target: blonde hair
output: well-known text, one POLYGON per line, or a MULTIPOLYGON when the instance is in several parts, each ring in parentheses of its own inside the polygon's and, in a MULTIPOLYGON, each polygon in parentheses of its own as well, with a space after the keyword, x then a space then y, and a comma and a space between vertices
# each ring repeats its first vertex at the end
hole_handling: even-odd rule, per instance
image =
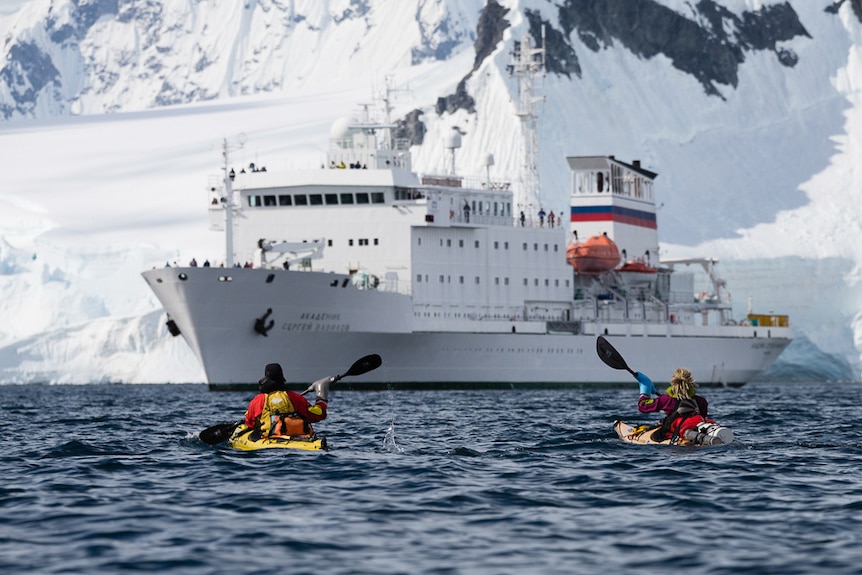
POLYGON ((691 397, 695 396, 697 384, 689 370, 685 368, 677 368, 674 373, 670 381, 672 390, 678 398, 691 397))

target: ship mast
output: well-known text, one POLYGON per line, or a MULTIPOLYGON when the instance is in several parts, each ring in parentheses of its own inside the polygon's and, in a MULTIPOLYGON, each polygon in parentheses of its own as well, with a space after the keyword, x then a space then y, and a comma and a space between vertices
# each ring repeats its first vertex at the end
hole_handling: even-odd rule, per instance
POLYGON ((229 146, 227 138, 223 138, 222 151, 224 160, 223 173, 223 180, 225 188, 225 197, 221 199, 224 204, 225 214, 225 268, 232 268, 234 263, 233 260, 234 255, 233 242, 233 216, 234 202, 232 185, 235 177, 235 173, 233 169, 229 167, 229 153, 231 149, 240 148, 244 145, 246 138, 245 134, 240 134, 237 139, 238 144, 234 146, 229 146))
POLYGON ((541 206, 541 198, 538 168, 538 149, 536 104, 545 100, 544 96, 534 96, 533 90, 534 78, 540 75, 545 76, 545 29, 543 24, 542 29, 542 43, 540 48, 533 48, 529 32, 525 34, 523 41, 515 43, 512 53, 512 62, 509 67, 510 74, 518 79, 518 98, 516 114, 520 119, 524 144, 523 162, 520 171, 520 187, 517 205, 532 219, 541 206))

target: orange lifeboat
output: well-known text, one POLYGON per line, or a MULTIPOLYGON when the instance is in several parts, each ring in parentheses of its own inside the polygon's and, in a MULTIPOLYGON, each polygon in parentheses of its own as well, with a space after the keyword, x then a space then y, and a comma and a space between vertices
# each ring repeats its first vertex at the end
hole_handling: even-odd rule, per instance
POLYGON ((652 267, 640 260, 629 260, 616 271, 625 272, 647 274, 655 274, 658 272, 657 268, 652 267))
POLYGON ((616 244, 606 235, 590 237, 587 241, 572 244, 567 247, 567 262, 574 267, 576 271, 586 274, 597 274, 606 272, 614 268, 620 262, 620 253, 616 244))
POLYGON ((650 266, 642 260, 629 260, 617 269, 623 282, 629 285, 639 284, 652 282, 657 277, 658 269, 650 266))

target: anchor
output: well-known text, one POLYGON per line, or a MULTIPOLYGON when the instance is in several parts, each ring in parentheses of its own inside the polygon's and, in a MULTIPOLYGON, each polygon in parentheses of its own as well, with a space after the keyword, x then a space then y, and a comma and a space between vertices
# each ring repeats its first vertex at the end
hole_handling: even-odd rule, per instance
POLYGON ((264 336, 268 336, 267 332, 273 328, 274 324, 274 320, 270 320, 267 325, 266 320, 272 313, 272 309, 268 308, 265 314, 261 318, 256 318, 254 326, 254 330, 258 333, 264 336))

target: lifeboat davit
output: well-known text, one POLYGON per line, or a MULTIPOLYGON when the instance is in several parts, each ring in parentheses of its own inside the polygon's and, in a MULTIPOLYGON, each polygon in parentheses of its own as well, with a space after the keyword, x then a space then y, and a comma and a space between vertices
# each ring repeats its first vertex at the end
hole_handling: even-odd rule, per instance
POLYGON ((590 274, 598 274, 606 272, 617 266, 620 260, 620 253, 616 244, 606 235, 589 237, 586 241, 572 244, 567 247, 567 262, 575 268, 579 273, 590 274))

